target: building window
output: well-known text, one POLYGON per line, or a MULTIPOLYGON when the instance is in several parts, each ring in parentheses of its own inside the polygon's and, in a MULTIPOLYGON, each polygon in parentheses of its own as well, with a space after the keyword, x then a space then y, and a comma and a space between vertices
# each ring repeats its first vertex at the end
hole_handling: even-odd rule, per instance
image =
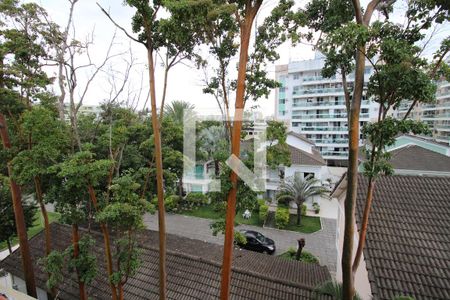
POLYGON ((315 174, 310 172, 305 172, 304 174, 304 178, 307 178, 308 176, 312 178, 314 178, 315 174))
POLYGON ((293 76, 293 78, 294 80, 298 80, 300 77, 300 73, 295 73, 293 76))

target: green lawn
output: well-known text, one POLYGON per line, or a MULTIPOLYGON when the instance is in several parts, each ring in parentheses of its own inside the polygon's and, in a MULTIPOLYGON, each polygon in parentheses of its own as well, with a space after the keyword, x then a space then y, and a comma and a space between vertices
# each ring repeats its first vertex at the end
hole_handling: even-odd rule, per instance
MULTIPOLYGON (((40 210, 38 210, 35 216, 35 220, 32 227, 28 228, 28 238, 30 239, 41 231, 44 227, 44 222, 40 210)), ((60 215, 58 213, 48 212, 49 221, 50 223, 59 220, 60 215)), ((6 241, 1 243, 0 244, 0 251, 7 249, 7 245, 6 241)), ((17 238, 13 238, 11 242, 12 246, 16 245, 18 243, 18 239, 17 238)))
MULTIPOLYGON (((290 224, 284 229, 304 233, 312 233, 317 231, 321 229, 320 218, 318 217, 302 216, 301 226, 296 226, 296 216, 292 215, 290 217, 290 224)), ((195 208, 193 210, 185 211, 180 211, 179 213, 184 215, 197 217, 216 220, 225 217, 219 213, 213 210, 211 206, 208 205, 195 208)), ((238 212, 234 221, 239 224, 253 225, 256 226, 263 226, 259 219, 259 216, 257 212, 253 212, 251 219, 244 219, 242 216, 242 212, 238 212)))
MULTIPOLYGON (((180 214, 197 217, 216 220, 225 217, 221 213, 213 210, 212 206, 207 205, 205 206, 198 207, 191 210, 181 211, 180 214)), ((242 216, 243 212, 238 212, 236 215, 235 222, 239 224, 245 224, 250 225, 261 226, 259 219, 258 213, 254 212, 252 213, 252 217, 249 219, 244 219, 242 216)))
POLYGON ((297 232, 306 233, 312 233, 317 231, 321 229, 320 218, 318 217, 306 216, 302 216, 301 219, 301 224, 300 226, 296 225, 296 215, 290 215, 290 220, 289 225, 284 229, 286 230, 297 231, 297 232))

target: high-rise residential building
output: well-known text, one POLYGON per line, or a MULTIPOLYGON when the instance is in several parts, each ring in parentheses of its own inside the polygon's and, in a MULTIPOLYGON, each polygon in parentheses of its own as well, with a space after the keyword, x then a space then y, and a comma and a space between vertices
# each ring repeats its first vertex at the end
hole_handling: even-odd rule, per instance
MULTIPOLYGON (((428 124, 429 128, 431 129, 433 138, 438 141, 450 144, 450 82, 442 80, 437 83, 436 101, 434 103, 426 104, 419 104, 414 107, 409 116, 410 119, 421 120, 428 124)), ((399 106, 397 116, 402 119, 410 107, 411 103, 410 101, 406 101, 399 106)))
MULTIPOLYGON (((82 105, 79 110, 78 113, 78 114, 83 115, 95 115, 96 118, 99 118, 102 111, 101 107, 98 105, 82 105)), ((70 112, 69 114, 70 108, 70 104, 68 103, 64 103, 64 106, 65 118, 68 123, 70 119, 70 112)))
MULTIPOLYGON (((275 115, 276 119, 284 121, 292 131, 303 134, 315 143, 323 158, 327 160, 329 165, 345 165, 348 158, 348 125, 344 94, 341 75, 337 74, 330 78, 325 78, 320 75, 325 62, 324 57, 318 53, 314 59, 294 62, 284 65, 276 65, 276 79, 283 85, 275 91, 275 115)), ((376 120, 378 109, 378 104, 363 97, 360 118, 361 126, 367 122, 376 120)), ((365 70, 365 82, 367 82, 373 70, 368 63, 365 70)), ((354 74, 350 74, 347 78, 349 86, 354 84, 354 74)))

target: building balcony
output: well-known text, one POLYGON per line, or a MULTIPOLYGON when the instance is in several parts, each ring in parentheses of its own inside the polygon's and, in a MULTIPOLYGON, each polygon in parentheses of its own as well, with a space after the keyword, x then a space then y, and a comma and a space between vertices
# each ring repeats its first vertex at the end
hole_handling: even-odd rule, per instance
POLYGON ((304 131, 312 131, 316 132, 317 131, 321 132, 328 131, 348 131, 348 128, 346 127, 331 127, 325 126, 327 127, 302 127, 299 129, 303 132, 304 131))
MULTIPOLYGON (((297 115, 293 115, 292 118, 293 119, 308 119, 306 120, 315 119, 347 119, 347 115, 345 114, 301 114, 297 115)), ((369 118, 369 113, 361 113, 360 116, 360 118, 369 118)))
MULTIPOLYGON (((334 106, 345 106, 345 101, 333 101, 313 102, 308 102, 302 101, 304 102, 293 102, 295 103, 291 106, 293 107, 315 107, 334 106)), ((370 105, 370 101, 369 100, 365 100, 361 102, 361 105, 370 105)))
POLYGON ((310 138, 310 140, 311 140, 317 144, 348 144, 348 139, 318 139, 310 138))
POLYGON ((339 94, 343 93, 343 88, 317 88, 315 89, 308 89, 294 90, 293 94, 294 98, 296 96, 300 97, 304 95, 310 95, 315 94, 319 95, 326 94, 339 94))

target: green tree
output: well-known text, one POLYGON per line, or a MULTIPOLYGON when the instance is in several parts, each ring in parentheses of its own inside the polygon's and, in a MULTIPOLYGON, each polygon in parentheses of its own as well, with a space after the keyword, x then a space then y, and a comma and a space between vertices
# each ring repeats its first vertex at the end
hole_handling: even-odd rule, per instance
POLYGON ((313 177, 309 176, 304 179, 301 178, 300 175, 295 175, 294 177, 288 179, 279 186, 277 200, 291 200, 295 202, 297 206, 297 225, 301 225, 301 208, 304 202, 308 199, 315 196, 326 196, 329 192, 328 190, 320 185, 320 180, 313 177))
MULTIPOLYGON (((328 281, 324 283, 315 288, 314 292, 315 294, 315 299, 320 299, 320 297, 324 295, 331 296, 333 300, 338 300, 343 299, 343 287, 342 283, 340 283, 333 281, 328 281)), ((357 294, 356 294, 351 298, 354 300, 361 300, 361 297, 357 294)))
POLYGON ((266 138, 268 143, 267 150, 267 164, 270 168, 274 169, 280 166, 291 166, 290 152, 288 144, 286 143, 287 135, 287 129, 286 125, 282 122, 278 121, 268 121, 267 124, 266 134, 266 138))
POLYGON ((117 288, 117 293, 116 297, 121 300, 124 300, 124 286, 127 282, 129 277, 135 274, 140 265, 140 261, 139 257, 140 253, 136 233, 144 227, 143 220, 143 214, 149 210, 149 205, 145 200, 141 198, 137 192, 139 185, 133 179, 131 175, 127 173, 120 177, 116 178, 111 186, 112 196, 109 202, 97 215, 98 222, 105 224, 114 231, 118 238, 113 243, 115 263, 116 268, 109 279, 117 288))
POLYGON ((227 137, 226 129, 222 126, 212 126, 202 130, 199 135, 200 145, 200 151, 206 153, 207 159, 211 159, 214 161, 215 175, 217 178, 220 174, 220 163, 227 159, 230 149, 229 143, 227 137))
MULTIPOLYGON (((0 242, 6 242, 9 252, 12 253, 12 248, 11 239, 17 235, 17 231, 15 223, 15 219, 13 207, 13 203, 11 197, 11 193, 5 177, 3 180, 0 180, 0 222, 0 242)), ((31 225, 32 226, 36 212, 36 208, 34 204, 27 201, 23 201, 23 206, 25 225, 28 229, 31 225)))

